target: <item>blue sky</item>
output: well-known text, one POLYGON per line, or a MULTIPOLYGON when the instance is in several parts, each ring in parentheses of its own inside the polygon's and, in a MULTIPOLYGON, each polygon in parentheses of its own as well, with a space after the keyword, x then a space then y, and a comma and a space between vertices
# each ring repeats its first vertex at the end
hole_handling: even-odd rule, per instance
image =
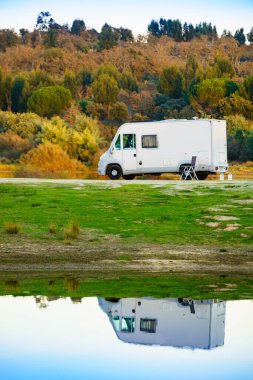
POLYGON ((253 0, 214 0, 207 2, 196 0, 182 0, 178 1, 172 0, 129 0, 123 2, 119 0, 46 0, 42 1, 34 0, 0 0, 0 28, 14 28, 18 31, 22 27, 32 30, 36 22, 37 15, 42 11, 49 11, 54 19, 59 23, 68 23, 70 26, 75 18, 79 18, 84 20, 87 27, 93 27, 99 31, 105 22, 117 27, 121 26, 131 28, 136 36, 138 33, 145 34, 147 30, 147 26, 151 19, 168 18, 175 18, 195 24, 204 21, 208 21, 217 26, 218 32, 220 35, 225 28, 230 30, 234 33, 237 28, 244 27, 247 34, 253 25, 253 0))

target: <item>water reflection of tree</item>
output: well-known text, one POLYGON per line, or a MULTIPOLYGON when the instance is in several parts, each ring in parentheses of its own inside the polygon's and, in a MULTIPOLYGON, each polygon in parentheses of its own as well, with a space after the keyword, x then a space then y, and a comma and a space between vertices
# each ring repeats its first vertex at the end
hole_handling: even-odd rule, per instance
POLYGON ((48 307, 50 302, 55 301, 59 299, 64 298, 65 297, 51 296, 35 296, 34 299, 36 304, 39 309, 44 309, 48 307))

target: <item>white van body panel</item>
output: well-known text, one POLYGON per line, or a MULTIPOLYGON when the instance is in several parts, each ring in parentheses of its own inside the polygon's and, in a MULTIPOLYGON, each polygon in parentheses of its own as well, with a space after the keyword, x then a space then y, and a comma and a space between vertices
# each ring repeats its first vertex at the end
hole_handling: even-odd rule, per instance
POLYGON ((226 121, 222 120, 206 119, 198 119, 194 120, 167 120, 155 122, 149 122, 127 123, 122 125, 118 130, 114 138, 108 151, 101 156, 98 167, 98 173, 105 176, 108 165, 117 164, 121 166, 123 174, 128 174, 169 173, 179 173, 180 167, 182 165, 191 163, 192 156, 197 156, 196 171, 203 172, 222 172, 226 171, 228 166, 227 159, 226 121), (143 147, 143 136, 156 136, 157 143, 157 147, 143 147), (125 135, 134 135, 136 144, 132 147, 126 148, 123 147, 123 139, 125 135), (114 146, 120 134, 120 149, 114 146))
POLYGON ((211 299, 207 300, 192 300, 187 304, 180 303, 178 299, 174 298, 155 299, 151 297, 141 298, 127 298, 119 299, 116 303, 102 298, 98 299, 101 309, 107 314, 117 336, 121 340, 125 342, 138 344, 183 347, 206 349, 210 349, 224 345, 225 327, 226 303, 211 299), (153 324, 153 330, 143 329, 142 322, 143 320, 153 324), (125 326, 125 320, 127 318, 132 322, 132 326, 125 326))

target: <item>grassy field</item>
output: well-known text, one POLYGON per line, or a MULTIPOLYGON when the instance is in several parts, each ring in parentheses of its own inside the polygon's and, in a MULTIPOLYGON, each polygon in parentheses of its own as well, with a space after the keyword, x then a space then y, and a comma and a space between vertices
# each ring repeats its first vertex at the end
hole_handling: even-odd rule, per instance
POLYGON ((81 242, 114 239, 120 240, 121 244, 140 244, 205 245, 239 247, 252 246, 253 232, 253 182, 218 183, 210 182, 181 183, 177 182, 165 186, 138 184, 124 185, 120 182, 114 183, 103 182, 95 185, 61 185, 56 183, 50 184, 0 184, 0 191, 1 202, 0 207, 0 242, 27 241, 56 242, 64 242, 64 228, 72 221, 77 221, 81 228, 81 233, 77 241, 81 242), (20 233, 14 236, 5 233, 4 223, 16 223, 20 225, 20 233), (49 232, 51 225, 55 226, 53 234, 49 232))
POLYGON ((248 298, 253 295, 253 187, 252 181, 238 182, 168 182, 159 181, 147 183, 108 182, 85 182, 79 181, 65 183, 55 181, 51 183, 0 184, 0 294, 49 294, 65 295, 138 296, 142 295, 167 296, 217 297, 223 293, 223 298, 248 298), (68 283, 77 284, 77 288, 72 290, 68 288, 68 283), (69 231, 72 227, 76 230, 73 236, 69 231))

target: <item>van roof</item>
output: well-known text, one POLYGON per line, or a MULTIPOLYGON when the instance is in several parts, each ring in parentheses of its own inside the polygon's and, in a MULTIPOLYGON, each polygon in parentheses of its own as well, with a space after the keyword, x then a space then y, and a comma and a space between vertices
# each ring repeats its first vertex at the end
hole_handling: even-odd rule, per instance
POLYGON ((136 124, 140 124, 143 125, 148 124, 150 125, 154 123, 164 124, 168 124, 178 122, 178 123, 181 122, 201 122, 206 121, 210 122, 211 121, 221 122, 226 120, 216 119, 201 118, 197 118, 195 119, 170 119, 154 121, 146 121, 125 123, 120 126, 120 127, 124 126, 128 126, 136 124))

